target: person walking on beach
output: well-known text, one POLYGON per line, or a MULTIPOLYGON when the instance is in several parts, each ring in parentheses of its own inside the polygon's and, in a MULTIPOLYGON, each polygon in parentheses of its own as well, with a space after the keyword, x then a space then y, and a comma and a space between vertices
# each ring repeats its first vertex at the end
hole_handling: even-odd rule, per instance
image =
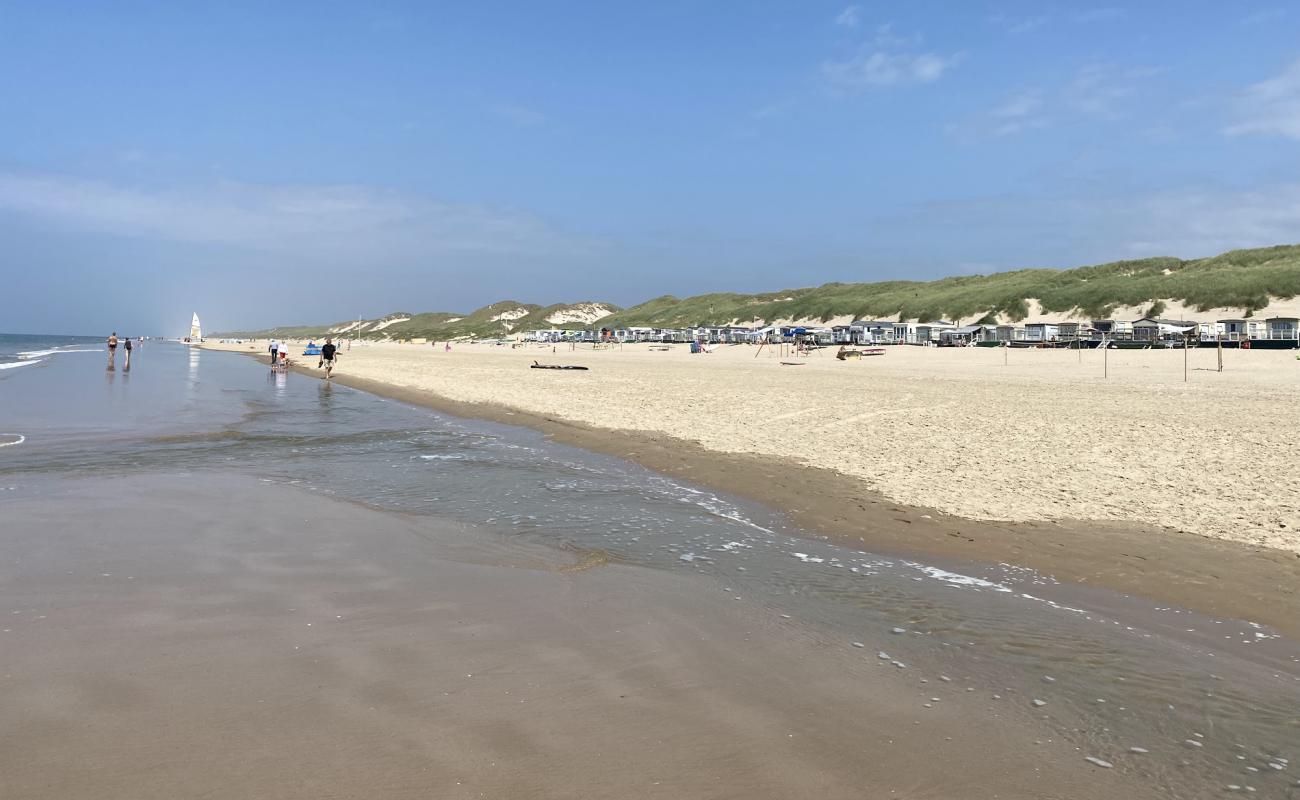
POLYGON ((133 349, 133 345, 131 337, 125 337, 124 344, 125 358, 124 367, 124 371, 129 371, 131 366, 131 357, 133 349))
POLYGON ((271 339, 269 345, 269 350, 272 368, 276 367, 279 347, 279 343, 275 339, 271 339))
POLYGON ((325 343, 321 348, 321 360, 317 367, 324 365, 326 379, 330 378, 336 357, 337 349, 330 338, 326 337, 325 343))
POLYGON ((116 332, 114 331, 107 340, 108 352, 107 370, 111 370, 115 369, 114 361, 116 349, 118 344, 118 340, 116 332))

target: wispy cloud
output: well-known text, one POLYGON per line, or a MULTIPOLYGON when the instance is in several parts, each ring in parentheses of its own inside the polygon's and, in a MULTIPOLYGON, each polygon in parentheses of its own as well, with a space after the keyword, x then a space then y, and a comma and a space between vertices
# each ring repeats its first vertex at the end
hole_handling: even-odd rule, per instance
POLYGON ((843 9, 835 19, 834 24, 838 26, 852 28, 857 28, 861 22, 859 10, 859 6, 851 5, 843 9))
POLYGON ((1080 68, 1062 93, 1064 104, 1078 113, 1090 116, 1113 118, 1121 116, 1127 102, 1137 94, 1142 81, 1158 73, 1157 69, 1146 67, 1124 68, 1108 64, 1094 64, 1080 68))
POLYGON ((1248 87, 1238 98, 1236 104, 1236 122, 1224 130, 1229 135, 1254 135, 1277 136, 1300 140, 1300 58, 1277 75, 1248 87))
POLYGON ((960 60, 960 54, 945 54, 922 50, 920 36, 902 37, 894 33, 891 25, 885 25, 878 28, 873 38, 860 46, 854 56, 842 61, 827 61, 822 64, 822 74, 830 84, 840 89, 857 90, 905 85, 930 83, 937 80, 960 60))
POLYGON ((1103 64, 1086 66, 1080 69, 1063 85, 1019 89, 1003 97, 999 103, 962 121, 951 124, 947 130, 957 138, 968 139, 1008 136, 1048 127, 1057 122, 1087 118, 1113 121, 1125 118, 1144 89, 1144 81, 1158 74, 1160 70, 1148 67, 1124 67, 1103 64))
POLYGON ((948 133, 959 139, 970 140, 1009 136, 1034 129, 1046 127, 1049 123, 1046 92, 1039 88, 1028 88, 1009 93, 996 105, 961 122, 955 122, 947 126, 948 133))
POLYGON ((455 204, 364 186, 270 186, 223 182, 199 187, 159 189, 119 185, 59 176, 0 173, 0 216, 18 215, 32 222, 62 230, 185 243, 225 246, 335 261, 393 258, 416 258, 450 254, 551 254, 582 251, 588 244, 559 233, 529 214, 469 204, 455 204))
POLYGON ((534 127, 544 124, 547 118, 543 113, 526 107, 510 104, 495 104, 488 107, 488 111, 494 115, 518 127, 534 127))
POLYGON ((1014 134, 1028 129, 1042 127, 1047 123, 1043 115, 1044 97, 1042 90, 1032 89, 1018 92, 1011 95, 998 107, 993 110, 992 116, 997 124, 995 134, 1000 136, 1014 134))

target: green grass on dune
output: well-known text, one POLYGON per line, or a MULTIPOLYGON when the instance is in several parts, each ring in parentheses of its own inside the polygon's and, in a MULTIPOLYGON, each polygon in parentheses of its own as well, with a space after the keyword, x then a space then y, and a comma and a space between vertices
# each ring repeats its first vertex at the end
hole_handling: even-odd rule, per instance
MULTIPOLYGON (((1037 298, 1045 312, 1104 319, 1120 306, 1139 306, 1161 312, 1164 300, 1180 301, 1197 309, 1238 308, 1247 316, 1267 305, 1272 297, 1289 298, 1300 295, 1300 244, 1234 251, 1208 258, 1189 260, 1165 257, 1123 261, 1071 269, 1029 269, 983 275, 957 276, 930 281, 890 281, 871 283, 833 283, 815 287, 758 294, 714 293, 685 298, 663 295, 600 320, 598 326, 686 327, 691 325, 762 322, 780 319, 821 320, 844 316, 869 319, 899 316, 920 321, 990 319, 999 314, 1022 320, 1028 312, 1027 298, 1037 298)), ((410 321, 391 325, 381 332, 393 338, 453 338, 465 336, 499 336, 511 331, 556 327, 587 327, 577 323, 555 326, 544 318, 567 305, 544 307, 503 300, 467 315, 440 313, 414 315, 410 321), (490 318, 518 306, 530 312, 507 326, 490 318)), ((223 336, 322 336, 330 326, 298 326, 260 331, 217 334, 223 336)))

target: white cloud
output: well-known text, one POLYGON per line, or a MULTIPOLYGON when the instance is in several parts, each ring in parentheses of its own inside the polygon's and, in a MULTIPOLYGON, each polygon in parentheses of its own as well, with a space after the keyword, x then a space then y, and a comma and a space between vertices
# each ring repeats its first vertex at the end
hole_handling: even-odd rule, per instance
POLYGON ((0 174, 0 215, 14 215, 58 229, 144 239, 213 245, 339 261, 373 258, 416 258, 449 254, 546 255, 584 250, 588 245, 558 233, 531 215, 470 204, 443 203, 416 196, 362 186, 267 186, 224 182, 200 187, 161 189, 124 186, 59 176, 0 174))
POLYGON ((1139 80, 1154 74, 1154 70, 1143 68, 1121 69, 1105 63, 1082 67, 1063 91, 1063 102, 1072 110, 1083 115, 1115 118, 1121 115, 1125 102, 1137 93, 1139 80))
POLYGON ((1031 128, 1039 128, 1045 126, 1046 120, 1043 116, 1044 98, 1043 91, 1036 89, 1031 89, 1012 94, 998 107, 990 113, 995 124, 994 133, 1000 136, 1015 134, 1031 128))
POLYGON ((881 88, 909 84, 921 84, 936 81, 959 61, 960 55, 946 55, 918 50, 919 37, 901 37, 894 33, 891 25, 885 25, 878 28, 873 39, 860 47, 855 55, 846 60, 823 62, 822 73, 831 84, 839 88, 857 90, 871 88, 881 88))
POLYGON ((1225 133, 1232 135, 1253 135, 1278 136, 1300 140, 1300 58, 1278 75, 1248 87, 1237 99, 1237 121, 1225 129, 1225 133))
POLYGON ((834 20, 834 25, 851 28, 856 28, 860 23, 859 7, 855 5, 850 5, 843 9, 839 15, 834 20))

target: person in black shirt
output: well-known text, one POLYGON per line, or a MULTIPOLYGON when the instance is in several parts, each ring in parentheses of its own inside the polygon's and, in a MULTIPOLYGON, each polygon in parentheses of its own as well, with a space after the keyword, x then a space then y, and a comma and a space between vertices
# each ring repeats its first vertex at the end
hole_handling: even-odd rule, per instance
POLYGON ((321 348, 321 357, 320 366, 324 366, 326 376, 327 380, 331 375, 335 360, 337 356, 337 348, 332 342, 332 338, 327 338, 324 345, 321 348))

